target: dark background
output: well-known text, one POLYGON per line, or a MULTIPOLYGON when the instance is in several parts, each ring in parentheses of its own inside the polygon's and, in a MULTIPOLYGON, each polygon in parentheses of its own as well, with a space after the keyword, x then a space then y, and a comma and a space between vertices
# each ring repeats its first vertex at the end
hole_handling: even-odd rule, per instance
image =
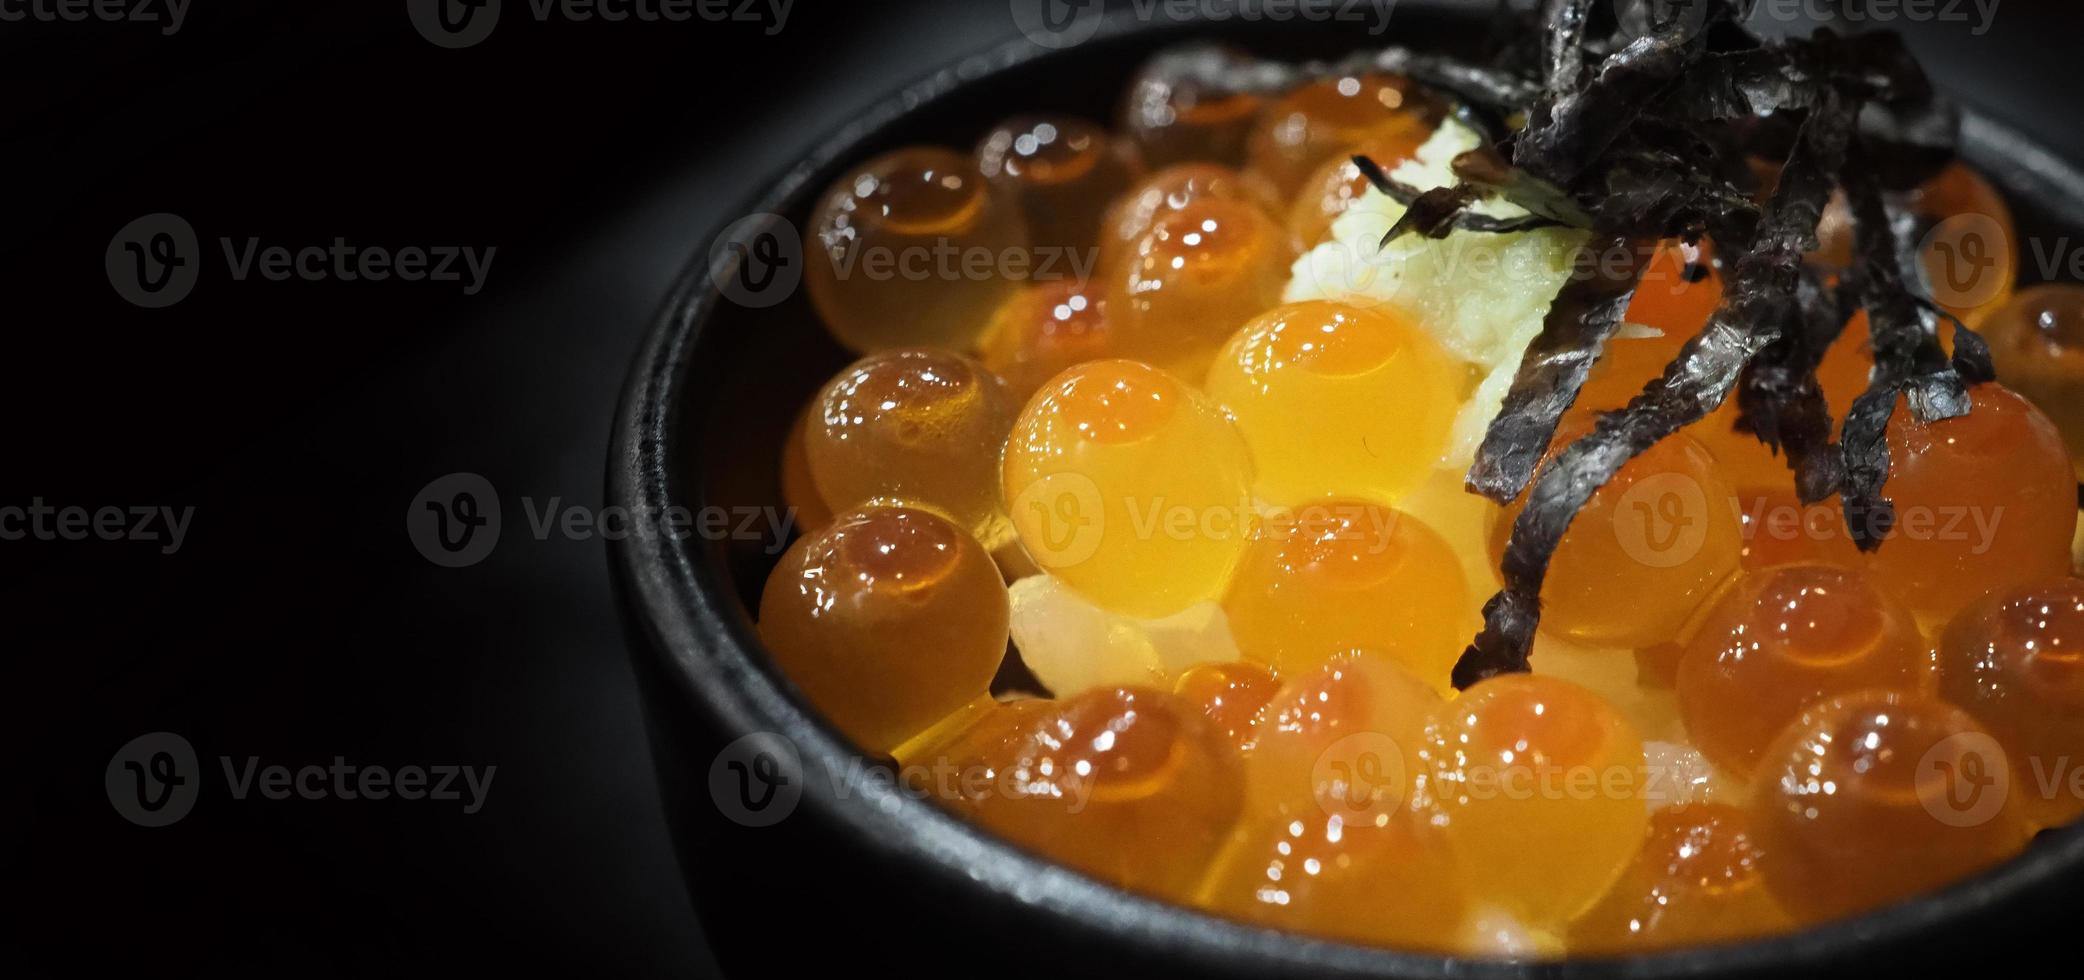
MULTIPOLYGON (((532 536, 521 499, 598 507, 607 424, 629 355, 673 274, 754 190, 860 108, 947 61, 1017 36, 1006 2, 796 2, 779 34, 758 23, 533 22, 525 0, 510 0, 493 36, 468 50, 443 50, 415 33, 401 0, 196 3, 173 37, 148 24, 0 23, 0 282, 1 505, 195 507, 185 546, 172 556, 145 542, 0 541, 5 787, 0 810, 0 941, 34 975, 301 971, 323 975, 521 968, 699 976, 714 971, 669 851, 599 540, 532 536), (217 757, 266 763, 498 766, 480 813, 444 801, 230 800, 217 757), (484 292, 466 297, 457 283, 232 280, 217 240, 285 245, 497 247, 484 292), (138 734, 166 730, 186 736, 203 760, 205 789, 192 815, 167 829, 133 827, 112 809, 101 782, 112 753, 138 734), (118 298, 102 267, 112 234, 153 211, 182 214, 202 237, 203 277, 191 296, 169 309, 143 310, 118 298), (413 550, 402 517, 422 485, 460 470, 486 476, 507 508, 500 547, 471 568, 437 568, 413 550)), ((1938 77, 2081 160, 2072 50, 2083 17, 2064 4, 2005 0, 1985 37, 1958 23, 1905 24, 1938 77)))

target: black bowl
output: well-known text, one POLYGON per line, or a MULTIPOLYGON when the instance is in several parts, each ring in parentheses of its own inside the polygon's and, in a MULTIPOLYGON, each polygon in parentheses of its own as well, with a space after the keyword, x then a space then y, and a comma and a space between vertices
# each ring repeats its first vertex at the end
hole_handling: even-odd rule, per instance
MULTIPOLYGON (((1823 975, 1834 970, 2002 966, 2014 950, 2040 950, 2084 887, 2084 831, 2045 834, 2028 853, 1974 880, 1846 922, 1767 941, 1624 960, 1529 964, 1459 960, 1334 943, 1247 927, 1117 890, 1027 853, 899 789, 811 709, 763 653, 750 614, 779 545, 730 533, 681 540, 642 520, 610 549, 682 870, 721 962, 734 975, 766 975, 778 969, 848 967, 1016 975, 1370 976, 1375 977, 1823 975)), ((746 306, 719 294, 708 255, 691 256, 637 358, 613 426, 606 502, 640 515, 779 507, 778 453, 796 409, 850 358, 825 335, 800 288, 773 306, 746 306)), ((1332 31, 1167 27, 1109 19, 1094 39, 1063 51, 1020 42, 957 63, 875 106, 746 205, 742 214, 777 214, 801 228, 819 192, 854 162, 916 142, 967 147, 996 120, 1017 111, 1067 111, 1111 121, 1129 76, 1149 53, 1187 37, 1230 36, 1263 55, 1335 57, 1372 40, 1332 31)), ((1967 123, 1966 154, 2007 193, 2020 213, 2022 235, 2084 232, 2084 177, 2007 128, 1977 115, 1967 123)), ((1395 36, 1374 42, 1422 45, 1468 35, 1466 20, 1410 1, 1398 7, 1395 36)))

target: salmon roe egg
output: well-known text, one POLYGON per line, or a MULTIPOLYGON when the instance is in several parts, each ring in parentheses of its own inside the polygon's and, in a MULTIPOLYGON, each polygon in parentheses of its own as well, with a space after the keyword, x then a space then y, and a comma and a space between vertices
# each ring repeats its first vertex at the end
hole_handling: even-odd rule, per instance
POLYGON ((1137 183, 1115 200, 1103 218, 1100 236, 1101 251, 1097 268, 1108 271, 1119 267, 1141 238, 1148 233, 1161 217, 1180 210, 1199 200, 1213 199, 1258 205, 1243 176, 1233 169, 1219 165, 1190 163, 1171 166, 1150 175, 1137 183))
POLYGON ((978 823, 1020 845, 1110 883, 1167 899, 1188 900, 1238 819, 1244 792, 1237 756, 1193 706, 1168 693, 1140 688, 1097 689, 1061 702, 1057 709, 1029 718, 1016 734, 968 764, 983 770, 990 789, 963 801, 978 823))
POLYGON ((1463 369, 1428 333, 1393 308, 1365 309, 1320 299, 1281 306, 1250 320, 1228 343, 1209 370, 1205 390, 1233 414, 1258 466, 1258 495, 1278 504, 1292 504, 1329 495, 1359 495, 1387 501, 1399 500, 1430 475, 1438 463, 1461 403, 1463 369))
POLYGON ((987 552, 959 527, 932 513, 911 508, 881 507, 849 513, 793 544, 769 576, 759 606, 759 634, 784 672, 841 731, 870 751, 887 752, 984 696, 1005 655, 1009 633, 1008 602, 1004 582, 987 552))
POLYGON ((1292 238, 1304 247, 1325 241, 1334 221, 1365 196, 1372 185, 1353 158, 1364 155, 1385 173, 1393 172, 1400 164, 1412 158, 1431 134, 1427 129, 1413 127, 1390 134, 1371 138, 1331 156, 1306 178, 1287 213, 1287 228, 1292 238))
POLYGON ((1644 268, 1624 316, 1624 323, 1658 331, 1652 336, 1618 336, 1608 341, 1581 388, 1572 410, 1580 415, 1622 408, 1676 357, 1681 347, 1705 327, 1722 300, 1722 274, 1714 267, 1712 247, 1706 240, 1695 246, 1669 240, 1659 244, 1644 268))
POLYGON ((1246 813, 1259 822, 1332 813, 1354 822, 1372 822, 1375 815, 1400 808, 1410 799, 1412 777, 1406 758, 1420 740, 1425 725, 1444 702, 1436 687, 1391 659, 1370 651, 1354 651, 1290 675, 1256 716, 1245 762, 1248 788, 1246 813))
POLYGON ((1199 161, 1237 167, 1244 163, 1246 139, 1265 102, 1260 96, 1158 71, 1142 73, 1131 85, 1126 102, 1123 130, 1153 167, 1199 161))
POLYGON ((2061 826, 2084 815, 2084 794, 2077 779, 2067 779, 2057 786, 2042 786, 2050 774, 2068 775, 2069 760, 2084 758, 2084 580, 2065 578, 1993 594, 1955 617, 1940 639, 1937 665, 1941 698, 1968 711, 1997 738, 2009 757, 2023 811, 2039 827, 2061 826))
POLYGON ((2004 763, 1987 734, 1963 711, 1935 700, 1879 689, 1836 698, 1810 706, 1772 743, 1757 772, 1750 808, 1767 884, 1784 908, 1802 922, 1818 922, 1866 911, 1963 879, 2016 853, 2026 840, 2003 785, 2004 763))
POLYGON ((1786 931, 1792 923, 1764 886, 1758 846, 1746 810, 1723 803, 1698 803, 1668 807, 1651 814, 1649 833, 1640 853, 1605 898, 1570 927, 1569 945, 1573 954, 1610 955, 1730 942, 1786 931))
POLYGON ((1310 177, 1326 160, 1370 139, 1422 140, 1445 114, 1441 104, 1408 79, 1394 74, 1372 72, 1319 80, 1298 87, 1267 108, 1253 128, 1247 144, 1247 173, 1265 186, 1275 201, 1293 201, 1310 177))
MULTIPOLYGON (((1575 515, 1555 551, 1541 590, 1542 629, 1573 640, 1595 644, 1641 647, 1668 640, 1738 567, 1742 549, 1741 519, 1733 502, 1735 494, 1716 469, 1712 457, 1683 431, 1658 442, 1623 466, 1575 515)), ((1502 511, 1490 538, 1492 561, 1502 561, 1511 530, 1525 504, 1525 495, 1502 511)), ((1567 419, 1551 449, 1551 456, 1590 427, 1567 419)))
POLYGON ((1894 502, 1896 524, 1869 558, 1878 583, 1905 602, 1924 622, 1941 623, 1984 593, 2059 577, 2070 569, 2070 542, 2078 513, 2076 478, 2061 435, 2044 415, 2018 395, 1994 383, 1971 387, 1972 411, 1965 416, 1928 423, 1917 422, 1900 396, 1887 429, 1891 470, 1881 493, 1894 502))
POLYGON ((1283 674, 1318 666, 1346 650, 1364 649, 1386 655, 1435 684, 1443 684, 1478 622, 1455 550, 1439 534, 1408 514, 1362 499, 1328 498, 1268 517, 1266 529, 1249 547, 1223 602, 1240 653, 1283 674))
POLYGON ((1122 258, 1121 264, 1110 272, 1108 299, 1122 354, 1168 369, 1190 383, 1199 384, 1219 350, 1243 324, 1278 302, 1287 279, 1292 252, 1280 228, 1257 207, 1244 202, 1205 197, 1158 217, 1122 258))
POLYGON ((1254 722, 1279 689, 1280 682, 1268 667, 1248 661, 1201 663, 1182 672, 1174 683, 1174 693, 1201 708, 1205 717, 1233 746, 1243 750, 1252 744, 1254 722))
POLYGON ((1979 331, 1988 343, 1997 373, 2007 386, 2029 400, 2054 422, 2064 437, 2073 460, 2084 459, 2084 285, 2052 284, 2028 288, 1983 322, 1979 331))
POLYGON ((1642 740, 1626 719, 1596 693, 1549 675, 1505 674, 1479 682, 1434 712, 1416 752, 1417 806, 1443 835, 1478 901, 1499 907, 1533 929, 1561 929, 1604 895, 1641 848, 1649 820, 1643 792, 1645 758, 1642 740))
POLYGON ((1057 376, 1025 407, 1004 447, 1003 493, 1020 540, 1038 565, 1099 605, 1130 616, 1158 618, 1222 596, 1251 532, 1253 466, 1243 439, 1215 403, 1163 371, 1135 361, 1111 360, 1078 365, 1057 376))
POLYGON ((805 276, 812 302, 829 330, 844 346, 861 354, 909 345, 974 350, 989 325, 992 314, 1020 284, 1012 277, 964 275, 961 266, 950 266, 947 257, 981 252, 999 259, 1026 253, 1030 239, 1018 205, 982 180, 968 157, 940 148, 920 147, 895 151, 870 161, 835 182, 814 213, 807 236, 805 276))
POLYGON ((1472 913, 1469 895, 1452 862, 1432 834, 1407 811, 1393 811, 1363 821, 1316 812, 1262 820, 1244 830, 1219 861, 1201 892, 1210 911, 1254 924, 1358 943, 1437 952, 1455 952, 1472 913))
MULTIPOLYGON (((1021 207, 1033 246, 1065 250, 1090 250, 1096 245, 1105 208, 1141 175, 1141 164, 1130 145, 1117 142, 1097 124, 1074 116, 1019 116, 999 124, 981 142, 976 153, 978 169, 987 180, 1004 189, 1021 207)), ((1057 256, 1060 263, 1072 256, 1057 256)))
POLYGON ((902 349, 873 354, 842 371, 820 392, 806 438, 807 459, 822 499, 842 510, 888 501, 933 509, 959 522, 981 541, 995 547, 1004 536, 995 462, 1017 410, 1002 381, 969 358, 938 350, 902 349))
POLYGON ((1816 563, 1845 568, 1863 568, 1864 560, 1852 538, 1839 502, 1835 497, 1810 504, 1802 504, 1792 489, 1741 489, 1736 497, 1742 516, 1744 546, 1740 565, 1749 573, 1794 563, 1816 563))
POLYGON ((1823 565, 1794 564, 1746 575, 1716 606, 1687 643, 1678 668, 1676 691, 1688 735, 1708 758, 1731 773, 1749 774, 1771 741, 1812 702, 1869 688, 1919 689, 1928 671, 1923 641, 1909 612, 1880 593, 1861 573, 1823 565))
POLYGON ((1944 309, 1975 327, 2010 300, 2014 292, 2019 260, 2015 222, 2001 194, 1986 179, 1965 164, 1953 163, 1911 195, 1911 208, 1934 225, 1925 235, 1920 254, 1921 268, 1930 296, 1944 309))
POLYGON ((1064 279, 1039 283, 1011 296, 994 317, 994 323, 981 354, 985 367, 1005 381, 1015 406, 1022 405, 1051 378, 1074 365, 1108 357, 1111 350, 1106 304, 1099 292, 1086 282, 1064 279))

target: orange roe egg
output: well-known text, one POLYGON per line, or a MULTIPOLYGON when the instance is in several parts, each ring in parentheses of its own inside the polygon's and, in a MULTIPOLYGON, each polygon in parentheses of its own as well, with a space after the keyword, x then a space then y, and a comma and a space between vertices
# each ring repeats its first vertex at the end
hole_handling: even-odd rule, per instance
POLYGON ((1020 285, 1011 275, 966 275, 965 256, 984 255, 996 265, 1027 254, 1029 235, 1017 203, 990 187, 976 172, 970 158, 941 148, 920 147, 896 151, 871 160, 834 183, 815 211, 807 234, 805 279, 814 305, 831 333, 848 348, 861 354, 909 345, 974 350, 989 325, 991 316, 1020 285))
POLYGON ((1235 753, 1191 705, 1165 692, 1136 688, 1098 689, 1069 699, 1027 724, 1019 735, 979 758, 992 788, 964 805, 979 823, 1009 840, 1112 884, 1164 898, 1187 900, 1239 817, 1243 794, 1242 776, 1235 753))
POLYGON ((1759 854, 1747 811, 1727 804, 1703 803, 1669 807, 1651 814, 1649 833, 1640 853, 1608 894, 1595 908, 1570 926, 1569 945, 1573 954, 1615 955, 1730 942, 1786 931, 1793 924, 1765 888, 1759 854))
POLYGON ((1277 201, 1291 201, 1303 190, 1310 175, 1328 159, 1370 139, 1423 139, 1445 113, 1439 103, 1408 79, 1392 74, 1372 72, 1320 80, 1298 87, 1267 108, 1253 129, 1247 143, 1247 174, 1265 185, 1277 201))
POLYGON ((1098 290, 1086 283, 1067 279, 1040 283, 1015 294, 999 309, 981 355, 984 364, 992 373, 1004 379, 1014 405, 1023 405, 1051 378, 1074 365, 1110 357, 1111 347, 1106 305, 1098 290))
POLYGON ((1928 670, 1923 641, 1908 611, 1883 595, 1859 572, 1815 564, 1794 564, 1746 575, 1716 606, 1687 643, 1675 685, 1681 713, 1692 742, 1712 761, 1731 773, 1750 773, 1771 741, 1808 705, 1829 697, 1877 687, 1918 691, 1928 670))
MULTIPOLYGON (((982 140, 977 151, 977 165, 984 178, 1005 190, 1021 207, 1034 247, 1068 251, 1077 250, 1090 257, 1100 235, 1101 217, 1110 202, 1141 176, 1141 163, 1130 145, 1115 141, 1099 125, 1075 116, 1019 116, 999 124, 982 140)), ((1067 263, 1072 256, 1060 253, 1053 261, 1067 263)))
POLYGON ((1208 721, 1235 747, 1244 750, 1252 743, 1254 721, 1280 688, 1279 681, 1268 667, 1248 661, 1230 661, 1200 664, 1183 671, 1174 683, 1174 694, 1200 707, 1208 721))
POLYGON ((1292 238, 1304 248, 1323 241, 1328 237, 1333 222, 1361 199, 1372 186, 1352 158, 1357 155, 1367 157, 1387 174, 1412 157, 1431 134, 1427 129, 1412 127, 1389 135, 1373 138, 1334 154, 1305 179, 1287 214, 1287 228, 1292 238))
POLYGON ((1367 309, 1323 300, 1282 305, 1252 319, 1231 338, 1210 368, 1204 388, 1233 414, 1257 463, 1259 497, 1278 504, 1294 504, 1330 495, 1352 495, 1397 502, 1435 470, 1462 402, 1462 368, 1426 331, 1394 308, 1367 309))
POLYGON ((1140 148, 1143 155, 1154 168, 1195 161, 1235 167, 1244 164, 1246 138, 1265 103, 1259 96, 1212 86, 1190 79, 1171 78, 1156 72, 1145 72, 1132 83, 1125 107, 1123 130, 1140 148))
POLYGON ((1204 197, 1157 218, 1150 230, 1137 240, 1110 275, 1107 299, 1122 353, 1165 369, 1198 385, 1218 351, 1243 324, 1278 302, 1287 278, 1292 254, 1283 232, 1258 208, 1247 203, 1204 197))
POLYGON ((1416 753, 1418 808, 1443 835, 1478 901, 1499 907, 1533 929, 1559 930, 1602 897, 1641 848, 1648 822, 1643 790, 1645 760, 1642 740, 1622 714, 1593 692, 1548 675, 1505 674, 1477 683, 1435 712, 1416 753))
POLYGON ((1113 611, 1144 618, 1160 618, 1222 596, 1253 529, 1250 490, 1254 472, 1248 450, 1232 423, 1213 402, 1161 370, 1134 361, 1112 360, 1081 364, 1054 378, 1025 408, 1006 443, 1002 466, 1003 493, 1021 542, 1037 563, 1076 592, 1113 611))
POLYGON ((1834 919, 1873 909, 1961 880, 2019 852, 2026 835, 2001 784, 2005 765, 1991 738, 1967 713, 1939 701, 1878 689, 1813 704, 1779 736, 1760 762, 1750 808, 1766 882, 1783 907, 1804 923, 1834 919))
POLYGON ((1741 561, 1743 570, 1753 572, 1796 563, 1816 563, 1845 568, 1862 568, 1865 562, 1851 536, 1838 500, 1834 497, 1811 504, 1803 504, 1791 489, 1740 489, 1736 499, 1742 513, 1744 546, 1741 561))
POLYGON ((1231 168, 1213 164, 1187 163, 1168 167, 1143 179, 1115 200, 1103 218, 1100 236, 1101 250, 1098 268, 1106 271, 1119 267, 1141 238, 1148 233, 1161 217, 1180 210, 1199 200, 1212 199, 1259 205, 1241 174, 1231 168))
POLYGON ((1425 524, 1395 509, 1361 500, 1335 498, 1304 505, 1269 519, 1266 533, 1251 544, 1223 602, 1242 655, 1285 674, 1321 665, 1346 650, 1366 649, 1388 656, 1433 683, 1443 684, 1477 623, 1454 548, 1425 524))
POLYGON ((2073 460, 2084 459, 2084 285, 2052 284, 2030 287, 1983 322, 1980 331, 1990 347, 1997 374, 2009 388, 2028 399, 2055 423, 2064 437, 2073 460))
POLYGON ((1891 471, 1882 493, 1895 503, 1895 526, 1870 558, 1877 581, 1907 604, 1924 622, 1942 622, 1984 593, 2059 577, 2070 569, 2070 543, 2077 515, 2076 479, 2062 437, 2049 420, 2024 399, 1997 384, 1972 386, 1972 411, 1964 416, 1926 424, 1915 421, 1901 397, 1887 427, 1891 471))
POLYGON ((1912 194, 1910 208, 1935 225, 1926 232, 1920 251, 1922 272, 1932 300, 1973 327, 2007 303, 2013 295, 2019 262, 2018 237, 2014 220, 2001 195, 1987 180, 1966 165, 1956 161, 1912 194))
MULTIPOLYGON (((1716 469, 1710 455, 1683 430, 1657 443, 1625 465, 1574 517, 1553 556, 1541 593, 1543 631, 1590 644, 1639 647, 1668 640, 1738 567, 1743 544, 1740 514, 1733 504, 1735 494, 1716 469)), ((1490 539, 1492 561, 1501 561, 1513 526, 1525 504, 1525 494, 1502 512, 1490 539)), ((1552 455, 1590 428, 1583 423, 1566 420, 1550 450, 1552 455)))
POLYGON ((1472 914, 1469 895, 1452 862, 1432 834, 1407 811, 1395 811, 1362 821, 1312 811, 1290 818, 1261 819, 1227 849, 1202 891, 1208 910, 1258 925, 1358 943, 1437 952, 1454 952, 1472 914))
POLYGON ((807 459, 821 497, 842 510, 888 501, 933 509, 959 522, 981 541, 995 545, 1005 536, 995 461, 1017 410, 1002 381, 968 358, 938 350, 902 349, 873 354, 845 369, 820 392, 806 438, 807 459))
POLYGON ((1246 764, 1248 779, 1247 814, 1259 821, 1338 814, 1352 823, 1372 823, 1377 815, 1397 809, 1410 799, 1413 774, 1406 759, 1419 743, 1426 723, 1444 702, 1435 686, 1379 652, 1355 651, 1333 658, 1318 667, 1295 671, 1261 709, 1253 726, 1246 764))
POLYGON ((2084 718, 2084 581, 2062 578, 1993 594, 1957 616, 1941 636, 1937 660, 1941 698, 1968 711, 1998 739, 2010 759, 2015 792, 2027 817, 2040 827, 2061 826, 2084 815, 2084 718))
POLYGON ((924 510, 884 506, 847 514, 791 546, 767 580, 759 608, 759 634, 787 677, 844 733, 870 751, 887 752, 984 695, 1005 654, 1009 633, 1009 609, 1005 584, 987 552, 955 524, 924 510))

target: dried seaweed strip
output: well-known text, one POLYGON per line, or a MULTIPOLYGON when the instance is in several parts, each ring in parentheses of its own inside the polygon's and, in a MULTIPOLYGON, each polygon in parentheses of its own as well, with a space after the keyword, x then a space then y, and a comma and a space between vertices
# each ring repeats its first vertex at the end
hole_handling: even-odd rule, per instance
POLYGON ((1798 286, 1802 263, 1833 186, 1830 175, 1842 169, 1851 135, 1855 103, 1827 91, 1803 126, 1801 141, 1786 166, 1757 246, 1737 260, 1724 303, 1701 334, 1686 343, 1677 359, 1622 410, 1602 415, 1591 432, 1563 449, 1536 477, 1507 547, 1501 569, 1506 586, 1484 606, 1485 626, 1455 666, 1452 680, 1459 689, 1500 673, 1525 671, 1540 613, 1539 596, 1551 556, 1577 512, 1624 464, 1661 439, 1708 414, 1725 399, 1747 363, 1775 339, 1798 286))
POLYGON ((1604 61, 1595 78, 1538 115, 1514 146, 1514 163, 1532 175, 1559 186, 1573 186, 1608 148, 1621 138, 1647 106, 1656 101, 1661 92, 1679 78, 1700 52, 1695 34, 1675 33, 1638 39, 1604 61))
POLYGON ((1842 466, 1841 505, 1856 545, 1865 552, 1878 548, 1894 524, 1893 502, 1882 494, 1891 467, 1885 432, 1898 395, 1904 395, 1917 421, 1929 422, 1966 414, 1970 405, 1963 380, 1941 350, 1933 320, 1908 291, 1905 270, 1915 258, 1914 226, 1908 214, 1892 215, 1872 174, 1856 162, 1847 172, 1844 184, 1854 221, 1862 303, 1867 308, 1875 367, 1868 389, 1856 399, 1845 420, 1841 441, 1842 466))
POLYGON ((1550 99, 1555 100, 1577 90, 1584 68, 1585 55, 1584 46, 1587 19, 1596 0, 1549 0, 1545 17, 1548 60, 1546 90, 1550 99))
POLYGON ((1614 155, 1604 182, 1603 195, 1597 205, 1592 226, 1603 233, 1658 238, 1674 238, 1703 231, 1740 254, 1756 235, 1760 209, 1744 192, 1717 174, 1710 173, 1669 151, 1643 145, 1614 155))
POLYGON ((1792 473, 1797 494, 1804 504, 1820 501, 1838 489, 1841 471, 1839 457, 1829 450, 1834 423, 1816 371, 1826 352, 1841 332, 1851 313, 1850 290, 1828 286, 1821 271, 1805 266, 1788 324, 1781 337, 1763 350, 1740 378, 1737 395, 1740 412, 1736 428, 1752 433, 1774 453, 1783 455, 1792 473))
MULTIPOLYGON (((1573 276, 1550 307, 1540 333, 1528 345, 1497 416, 1490 423, 1465 482, 1468 490, 1503 504, 1524 490, 1554 435, 1560 419, 1576 399, 1590 371, 1625 316, 1644 262, 1636 261, 1619 279, 1596 275, 1573 276)), ((1626 240, 1614 240, 1608 247, 1624 249, 1628 256, 1641 256, 1645 250, 1626 240)))

